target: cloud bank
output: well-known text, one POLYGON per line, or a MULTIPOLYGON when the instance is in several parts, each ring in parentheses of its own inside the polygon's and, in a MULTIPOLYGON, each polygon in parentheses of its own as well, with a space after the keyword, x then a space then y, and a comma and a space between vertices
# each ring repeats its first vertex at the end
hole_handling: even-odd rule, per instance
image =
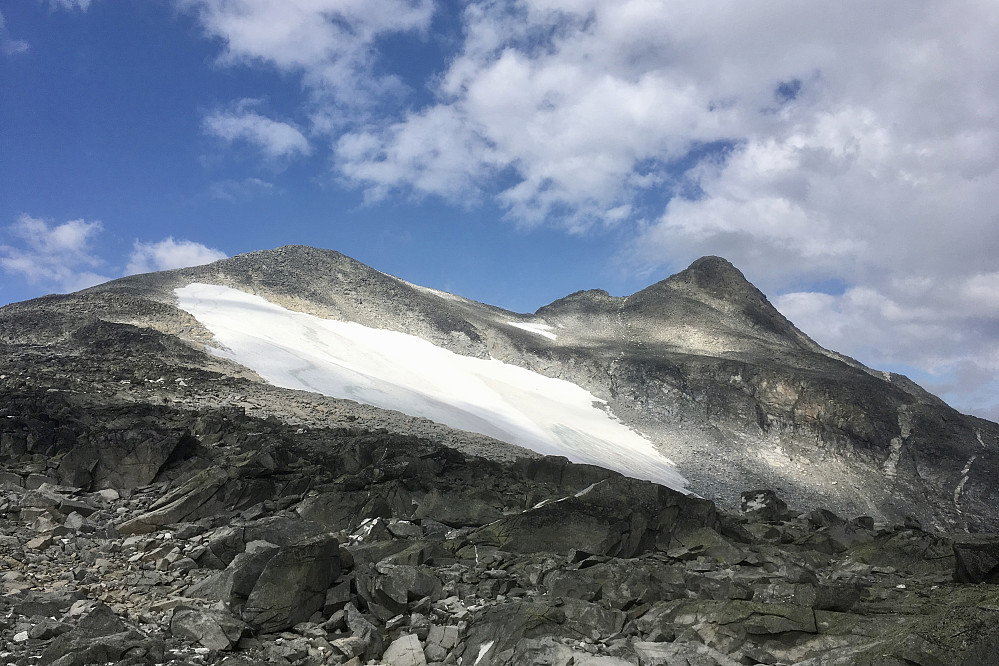
POLYGON ((105 263, 93 251, 93 242, 102 229, 101 223, 97 221, 89 222, 79 219, 51 226, 46 221, 23 214, 17 221, 5 230, 20 243, 16 245, 0 244, 0 266, 5 272, 22 277, 33 284, 39 284, 66 292, 82 289, 112 279, 94 271, 105 263))
POLYGON ((168 237, 160 241, 147 243, 135 241, 125 271, 119 274, 101 255, 97 246, 98 238, 103 229, 101 222, 79 219, 57 224, 24 214, 5 230, 15 244, 0 244, 0 268, 3 272, 43 287, 61 292, 72 292, 102 283, 119 276, 199 265, 226 258, 226 254, 196 242, 168 237))

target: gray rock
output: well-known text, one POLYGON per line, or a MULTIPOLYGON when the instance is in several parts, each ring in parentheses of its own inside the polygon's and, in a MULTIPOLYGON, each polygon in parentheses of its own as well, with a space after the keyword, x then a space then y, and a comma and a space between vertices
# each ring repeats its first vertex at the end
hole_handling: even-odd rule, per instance
POLYGON ((266 564, 257 579, 242 611, 242 618, 259 631, 275 631, 289 627, 308 619, 312 614, 323 607, 327 590, 340 574, 339 543, 333 535, 323 535, 298 544, 281 548, 266 564))
POLYGON ((741 513, 750 517, 755 520, 766 521, 778 521, 791 517, 787 504, 771 490, 767 489, 748 491, 742 493, 739 508, 741 513))
POLYGON ((419 638, 412 634, 404 634, 391 643, 382 655, 381 660, 391 666, 426 666, 427 662, 419 638))
POLYGON ((161 639, 151 638, 129 627, 106 605, 100 603, 75 628, 56 637, 42 653, 39 663, 45 666, 58 662, 59 666, 80 666, 118 661, 126 657, 145 663, 159 663, 163 660, 164 644, 161 639))
POLYGON ((348 605, 346 609, 347 625, 353 637, 359 640, 365 658, 370 659, 376 658, 382 655, 384 651, 384 641, 377 627, 372 623, 352 605, 348 605))
POLYGON ((239 619, 224 611, 211 609, 201 609, 181 606, 174 609, 170 624, 170 631, 173 636, 197 642, 211 650, 228 650, 235 646, 247 630, 247 625, 239 619))
POLYGON ((954 580, 959 583, 992 583, 999 582, 999 535, 967 535, 955 540, 953 546, 955 561, 954 580))

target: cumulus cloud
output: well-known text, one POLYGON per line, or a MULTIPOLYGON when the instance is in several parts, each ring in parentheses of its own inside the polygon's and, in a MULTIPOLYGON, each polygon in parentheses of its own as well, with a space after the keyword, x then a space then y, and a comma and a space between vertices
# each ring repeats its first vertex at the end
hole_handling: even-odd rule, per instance
POLYGON ((220 111, 208 115, 203 119, 202 126, 205 132, 230 143, 242 140, 251 144, 261 150, 266 157, 275 159, 299 155, 307 155, 312 151, 309 142, 299 129, 288 123, 274 120, 259 114, 251 109, 258 101, 245 99, 238 102, 233 111, 220 111))
POLYGON ((313 94, 333 102, 340 107, 361 107, 401 87, 399 77, 390 73, 376 71, 378 56, 376 45, 378 39, 395 33, 426 30, 434 10, 432 0, 382 0, 375 2, 360 0, 223 0, 177 0, 180 6, 195 14, 206 34, 224 41, 226 47, 220 59, 223 64, 262 64, 280 71, 301 74, 313 94))
POLYGON ((66 291, 74 291, 112 279, 93 271, 104 263, 94 252, 92 247, 95 236, 100 233, 102 226, 98 221, 89 222, 79 219, 53 225, 43 220, 22 214, 16 222, 5 230, 20 242, 18 246, 4 244, 0 246, 0 266, 7 273, 19 276, 33 284, 37 284, 66 291))
POLYGON ((136 240, 125 271, 125 275, 129 275, 201 265, 209 263, 226 258, 226 254, 220 251, 192 241, 184 240, 175 240, 171 237, 152 243, 143 243, 136 240))
MULTIPOLYGON (((24 214, 4 230, 14 242, 0 245, 0 268, 4 273, 44 288, 67 292, 77 291, 119 277, 117 269, 109 270, 108 262, 98 254, 97 241, 103 230, 102 222, 79 219, 57 224, 24 214)), ((226 254, 196 242, 168 237, 160 241, 147 243, 135 241, 124 275, 199 265, 225 258, 226 254)))
POLYGON ((227 201, 234 203, 248 201, 260 197, 273 195, 277 190, 274 184, 255 177, 251 177, 240 180, 228 179, 212 183, 209 187, 208 194, 211 198, 227 201))

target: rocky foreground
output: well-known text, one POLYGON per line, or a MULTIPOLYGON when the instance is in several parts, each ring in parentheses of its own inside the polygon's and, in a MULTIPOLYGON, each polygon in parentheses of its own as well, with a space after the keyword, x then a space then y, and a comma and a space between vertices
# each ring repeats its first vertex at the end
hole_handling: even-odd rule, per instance
POLYGON ((240 410, 88 402, 82 397, 21 387, 0 397, 0 663, 24 665, 155 664, 437 665, 682 666, 753 664, 999 664, 999 536, 927 534, 914 519, 902 525, 881 525, 861 516, 846 520, 822 509, 799 516, 768 490, 744 493, 741 514, 722 512, 711 502, 554 457, 502 463, 478 458, 421 438, 361 428, 306 429, 247 415, 240 410))

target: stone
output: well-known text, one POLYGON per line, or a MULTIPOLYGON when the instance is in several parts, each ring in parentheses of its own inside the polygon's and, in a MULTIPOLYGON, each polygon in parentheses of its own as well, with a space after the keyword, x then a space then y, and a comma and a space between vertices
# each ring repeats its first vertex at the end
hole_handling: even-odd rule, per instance
POLYGON ((718 527, 717 514, 713 504, 652 483, 621 476, 611 476, 580 493, 536 506, 526 511, 500 518, 470 534, 469 539, 477 545, 490 545, 509 552, 526 553, 546 551, 568 552, 570 543, 575 550, 594 555, 609 555, 628 558, 657 549, 666 550, 677 533, 690 529, 718 527))
POLYGON ((352 635, 361 642, 362 655, 368 659, 373 659, 381 656, 384 651, 384 641, 377 627, 372 623, 352 605, 347 605, 346 609, 347 625, 352 635))
POLYGON ((44 550, 50 547, 53 542, 53 538, 51 534, 46 534, 32 539, 25 543, 25 547, 35 550, 44 550))
POLYGON ((72 629, 72 625, 46 618, 32 627, 28 632, 28 636, 33 639, 42 640, 46 640, 60 635, 72 629))
POLYGON ((211 609, 203 609, 181 606, 174 609, 170 624, 170 631, 173 636, 194 641, 211 650, 228 650, 235 646, 247 630, 247 625, 241 620, 224 611, 211 609))
POLYGON ((994 583, 999 582, 999 535, 963 535, 953 541, 953 550, 955 558, 954 581, 960 583, 994 583))
POLYGON ((308 619, 312 614, 323 607, 327 590, 340 574, 339 553, 339 543, 333 535, 326 534, 310 539, 302 543, 281 548, 266 564, 257 579, 242 611, 242 618, 259 631, 274 631, 289 627, 308 619))
POLYGON ((38 663, 46 666, 58 662, 58 666, 82 666, 86 664, 116 662, 128 655, 145 663, 157 663, 162 661, 165 643, 160 639, 149 637, 129 627, 105 604, 98 604, 75 628, 56 637, 44 650, 38 663))
POLYGON ((742 662, 732 658, 707 645, 698 643, 650 642, 636 641, 633 645, 635 652, 638 657, 640 666, 742 666, 742 662))
POLYGON ((791 515, 785 502, 777 496, 774 491, 767 489, 742 492, 740 502, 740 512, 755 520, 764 521, 778 521, 786 519, 791 515))
POLYGON ((391 643, 382 655, 381 660, 391 666, 426 666, 427 662, 419 638, 412 634, 404 634, 391 643))

